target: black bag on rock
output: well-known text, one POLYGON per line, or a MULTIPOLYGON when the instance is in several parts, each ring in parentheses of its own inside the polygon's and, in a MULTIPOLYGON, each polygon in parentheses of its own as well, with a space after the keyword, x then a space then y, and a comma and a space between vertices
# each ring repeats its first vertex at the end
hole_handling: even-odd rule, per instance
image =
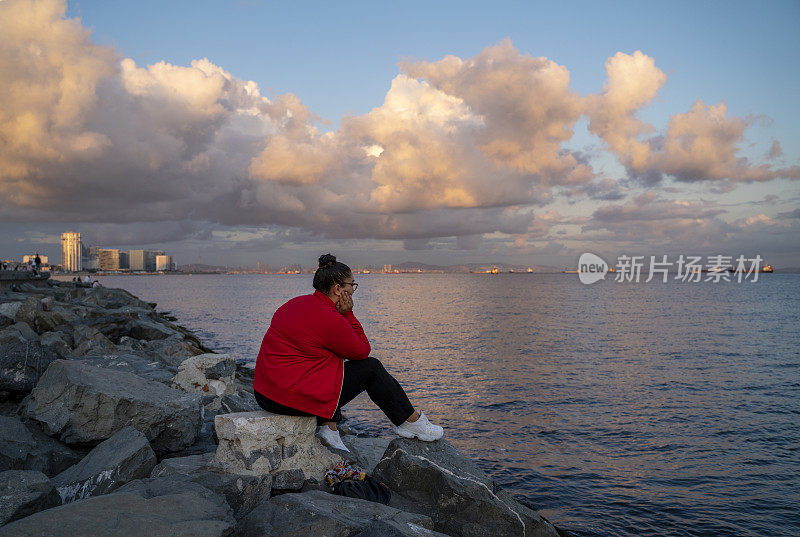
POLYGON ((334 494, 349 497, 364 499, 370 501, 388 505, 391 498, 391 491, 386 485, 371 476, 366 476, 364 480, 360 481, 356 480, 345 480, 334 485, 334 494))

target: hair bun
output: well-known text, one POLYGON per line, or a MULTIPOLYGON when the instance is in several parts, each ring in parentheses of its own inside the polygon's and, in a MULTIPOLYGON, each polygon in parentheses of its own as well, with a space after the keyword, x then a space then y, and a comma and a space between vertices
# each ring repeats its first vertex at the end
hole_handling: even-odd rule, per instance
POLYGON ((320 256, 319 261, 319 269, 323 269, 334 266, 337 262, 336 257, 329 253, 320 256))

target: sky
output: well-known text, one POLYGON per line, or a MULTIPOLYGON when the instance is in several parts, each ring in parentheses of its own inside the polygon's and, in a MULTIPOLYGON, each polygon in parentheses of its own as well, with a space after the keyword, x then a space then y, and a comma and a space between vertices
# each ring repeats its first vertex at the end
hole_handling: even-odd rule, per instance
POLYGON ((318 255, 331 251, 352 266, 413 261, 438 264, 506 262, 519 265, 574 266, 581 252, 594 252, 613 262, 618 255, 759 255, 778 267, 800 266, 800 73, 800 2, 479 2, 325 3, 0 0, 0 259, 41 252, 58 261, 60 233, 79 230, 89 246, 166 249, 178 264, 199 262, 223 265, 313 266, 318 255))

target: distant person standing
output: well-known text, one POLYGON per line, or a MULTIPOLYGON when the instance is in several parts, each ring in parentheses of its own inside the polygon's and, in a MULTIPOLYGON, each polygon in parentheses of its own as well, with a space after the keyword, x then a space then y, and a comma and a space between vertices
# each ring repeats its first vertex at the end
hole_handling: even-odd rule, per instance
POLYGON ((41 259, 38 253, 37 253, 34 260, 37 270, 40 270, 41 268, 41 259))

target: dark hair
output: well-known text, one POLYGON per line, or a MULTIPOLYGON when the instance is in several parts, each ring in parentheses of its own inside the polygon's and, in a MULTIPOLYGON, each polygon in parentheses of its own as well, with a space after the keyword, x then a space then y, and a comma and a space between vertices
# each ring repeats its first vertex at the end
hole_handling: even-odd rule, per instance
POLYGON ((337 261, 335 256, 329 253, 319 257, 319 268, 316 270, 313 281, 313 287, 320 292, 327 294, 335 284, 343 284, 346 278, 352 275, 351 269, 345 264, 337 261))

